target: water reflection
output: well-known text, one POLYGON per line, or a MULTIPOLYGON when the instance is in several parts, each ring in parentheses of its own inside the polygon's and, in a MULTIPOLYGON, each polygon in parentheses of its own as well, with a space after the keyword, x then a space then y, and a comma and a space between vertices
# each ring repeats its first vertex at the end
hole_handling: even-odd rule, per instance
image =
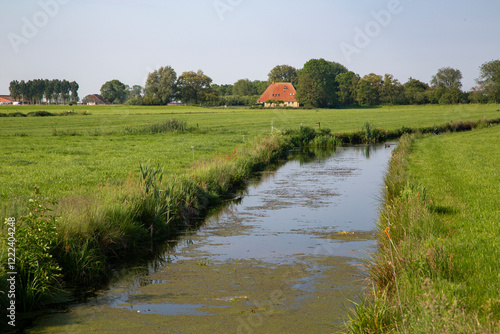
POLYGON ((204 242, 196 249, 214 260, 221 261, 233 259, 249 258, 272 262, 286 263, 295 261, 297 256, 306 254, 364 257, 366 249, 375 243, 369 238, 356 238, 348 243, 335 237, 335 233, 342 231, 355 231, 360 232, 373 230, 378 212, 378 200, 391 150, 385 149, 383 145, 370 145, 372 146, 341 147, 336 150, 305 150, 275 171, 262 173, 258 179, 251 180, 247 189, 238 195, 236 200, 214 211, 197 234, 204 242))

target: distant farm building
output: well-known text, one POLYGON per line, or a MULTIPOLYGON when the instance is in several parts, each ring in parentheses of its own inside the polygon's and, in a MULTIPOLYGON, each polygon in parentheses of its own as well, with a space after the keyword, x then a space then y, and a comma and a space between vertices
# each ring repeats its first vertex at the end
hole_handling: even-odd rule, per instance
POLYGON ((85 103, 88 105, 107 105, 111 104, 108 100, 104 99, 101 95, 97 94, 87 96, 84 100, 84 104, 85 103))
POLYGON ((266 107, 274 107, 278 106, 293 107, 299 107, 299 103, 296 98, 296 91, 291 83, 272 83, 266 90, 258 100, 256 104, 262 104, 266 107))
POLYGON ((0 95, 0 105, 10 105, 15 103, 15 100, 13 99, 8 95, 0 95))

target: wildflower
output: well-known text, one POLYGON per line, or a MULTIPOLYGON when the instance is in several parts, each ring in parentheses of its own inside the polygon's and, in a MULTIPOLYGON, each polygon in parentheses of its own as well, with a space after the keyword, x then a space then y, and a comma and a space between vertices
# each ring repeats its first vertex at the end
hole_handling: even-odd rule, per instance
POLYGON ((391 239, 389 234, 390 232, 390 227, 387 227, 384 231, 387 235, 389 239, 391 239))

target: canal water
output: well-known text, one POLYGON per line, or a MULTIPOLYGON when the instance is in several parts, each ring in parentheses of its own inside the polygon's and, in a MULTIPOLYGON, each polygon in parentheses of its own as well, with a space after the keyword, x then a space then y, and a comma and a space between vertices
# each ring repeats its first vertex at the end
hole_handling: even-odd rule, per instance
POLYGON ((198 231, 186 234, 158 261, 149 265, 148 273, 123 278, 87 302, 39 318, 28 332, 37 333, 146 333, 321 333, 342 330, 348 311, 363 292, 366 275, 362 262, 375 247, 374 234, 383 186, 383 181, 392 149, 379 144, 372 146, 340 147, 333 151, 301 154, 274 171, 269 171, 250 181, 247 189, 210 216, 198 231))

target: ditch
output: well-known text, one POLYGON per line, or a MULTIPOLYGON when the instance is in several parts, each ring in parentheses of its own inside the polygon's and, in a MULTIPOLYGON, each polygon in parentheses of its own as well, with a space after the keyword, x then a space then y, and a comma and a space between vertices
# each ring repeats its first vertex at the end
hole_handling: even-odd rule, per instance
POLYGON ((207 332, 248 333, 286 332, 291 333, 342 331, 352 301, 357 301, 366 286, 363 262, 375 245, 374 234, 385 174, 392 148, 382 145, 339 147, 334 151, 320 151, 298 154, 275 171, 267 171, 249 181, 247 188, 210 215, 198 231, 187 233, 157 260, 148 264, 147 268, 131 269, 116 282, 84 303, 74 304, 60 310, 52 310, 35 319, 28 333, 99 332, 203 333, 207 332))

